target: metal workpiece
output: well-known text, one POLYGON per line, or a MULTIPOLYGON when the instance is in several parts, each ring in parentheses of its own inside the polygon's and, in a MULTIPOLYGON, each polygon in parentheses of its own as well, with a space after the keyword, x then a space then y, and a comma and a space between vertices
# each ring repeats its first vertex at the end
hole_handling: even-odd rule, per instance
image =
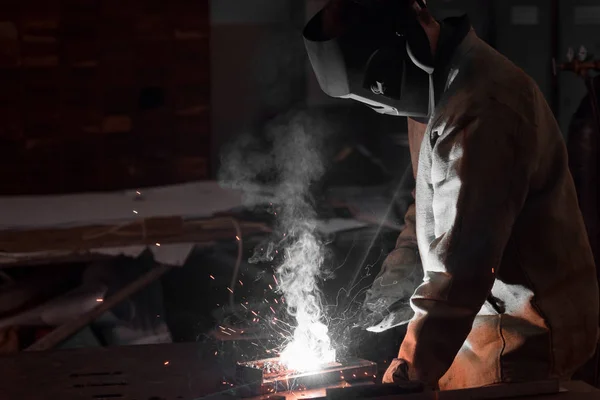
POLYGON ((342 382, 354 383, 361 382, 373 382, 377 377, 377 363, 360 359, 347 359, 325 365, 317 370, 305 372, 298 372, 290 370, 281 364, 278 358, 272 358, 261 360, 237 363, 236 374, 235 382, 238 396, 247 397, 283 392, 305 390, 320 387, 325 387, 342 382))

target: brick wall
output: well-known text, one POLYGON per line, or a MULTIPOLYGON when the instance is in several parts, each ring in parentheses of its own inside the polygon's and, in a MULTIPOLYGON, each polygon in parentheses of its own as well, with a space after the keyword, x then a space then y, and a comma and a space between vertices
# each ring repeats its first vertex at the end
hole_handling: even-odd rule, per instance
POLYGON ((0 194, 34 194, 113 190, 168 184, 208 178, 210 161, 209 87, 209 0, 3 0, 0 10, 0 194))

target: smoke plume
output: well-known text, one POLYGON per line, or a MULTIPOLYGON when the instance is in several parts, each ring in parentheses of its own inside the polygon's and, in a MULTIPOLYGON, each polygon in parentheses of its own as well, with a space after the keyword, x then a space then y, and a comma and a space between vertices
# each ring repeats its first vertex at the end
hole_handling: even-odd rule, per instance
POLYGON ((303 113, 295 113, 282 118, 284 122, 277 122, 267 127, 264 137, 245 135, 227 151, 222 163, 220 179, 224 184, 243 190, 247 205, 271 204, 277 218, 278 238, 257 248, 250 262, 272 262, 276 251, 283 252, 283 259, 276 269, 280 290, 284 297, 288 312, 296 319, 296 327, 281 353, 281 359, 290 369, 305 370, 316 368, 325 363, 334 361, 335 355, 329 339, 318 282, 323 273, 324 250, 316 232, 316 215, 310 194, 311 185, 323 176, 324 168, 321 155, 327 126, 303 113))

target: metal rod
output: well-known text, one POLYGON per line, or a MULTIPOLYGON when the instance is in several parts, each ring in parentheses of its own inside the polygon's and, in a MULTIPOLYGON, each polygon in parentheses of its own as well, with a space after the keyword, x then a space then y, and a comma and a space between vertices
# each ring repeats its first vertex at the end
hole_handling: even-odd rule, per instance
POLYGON ((123 301, 155 281, 171 269, 173 267, 161 265, 152 269, 120 290, 93 309, 77 318, 58 327, 26 349, 24 351, 42 351, 51 349, 80 330, 123 301))

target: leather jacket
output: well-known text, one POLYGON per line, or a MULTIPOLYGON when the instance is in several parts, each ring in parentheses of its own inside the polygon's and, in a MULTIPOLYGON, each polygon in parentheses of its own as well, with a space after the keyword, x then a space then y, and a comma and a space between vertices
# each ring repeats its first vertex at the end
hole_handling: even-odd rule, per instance
POLYGON ((398 355, 383 381, 391 382, 394 369, 401 365, 411 380, 419 380, 443 390, 550 378, 568 379, 595 351, 598 333, 598 287, 594 263, 568 164, 566 147, 557 123, 539 88, 525 73, 481 40, 471 29, 455 49, 449 61, 444 87, 421 145, 416 182, 416 232, 425 278, 410 300, 414 313, 398 355))

